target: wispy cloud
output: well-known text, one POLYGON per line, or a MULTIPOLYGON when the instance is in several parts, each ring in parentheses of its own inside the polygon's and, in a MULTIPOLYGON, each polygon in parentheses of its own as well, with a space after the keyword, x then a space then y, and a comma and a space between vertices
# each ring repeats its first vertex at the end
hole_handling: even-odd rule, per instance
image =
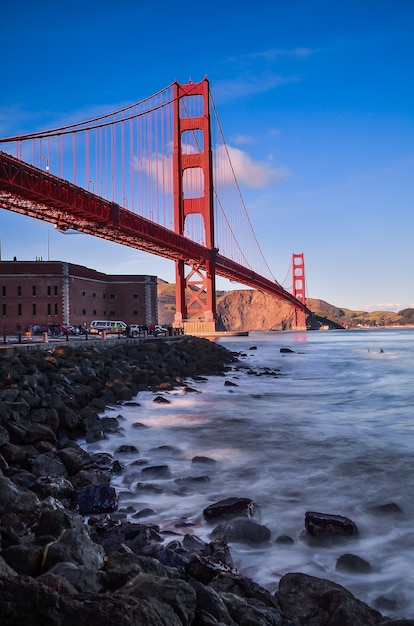
POLYGON ((300 78, 296 76, 283 77, 279 75, 271 74, 265 76, 242 76, 238 78, 215 81, 212 90, 214 94, 214 98, 216 102, 227 102, 236 100, 242 98, 251 97, 257 94, 265 93, 281 85, 300 81, 300 78))
POLYGON ((364 310, 369 312, 382 311, 386 312, 389 311, 398 312, 407 308, 414 308, 414 303, 404 303, 406 304, 400 303, 391 302, 387 303, 381 303, 371 306, 367 306, 364 310))
POLYGON ((263 188, 273 183, 278 183, 286 181, 292 174, 287 168, 282 166, 277 168, 266 162, 262 162, 254 161, 246 152, 235 147, 227 146, 228 153, 238 182, 252 188, 263 188))
POLYGON ((295 58, 299 59, 303 59, 308 57, 313 54, 313 51, 307 48, 302 48, 300 47, 287 50, 279 49, 272 49, 264 51, 254 52, 243 56, 254 60, 262 59, 266 61, 274 61, 280 58, 285 57, 295 58))

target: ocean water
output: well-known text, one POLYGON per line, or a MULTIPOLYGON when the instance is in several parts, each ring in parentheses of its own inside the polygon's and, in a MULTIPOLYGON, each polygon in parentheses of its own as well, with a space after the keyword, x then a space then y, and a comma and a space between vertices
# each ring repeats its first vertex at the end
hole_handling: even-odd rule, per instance
POLYGON ((208 504, 230 496, 250 497, 260 506, 256 519, 271 530, 271 541, 259 546, 229 544, 236 569, 274 592, 282 574, 297 571, 329 579, 347 587, 355 596, 389 616, 414 618, 414 363, 414 329, 381 329, 292 333, 252 333, 248 336, 219 339, 229 349, 241 353, 240 364, 225 375, 187 383, 195 392, 186 393, 181 389, 161 393, 141 392, 135 399, 140 405, 109 407, 103 416, 119 417, 120 430, 103 441, 86 446, 89 452, 108 451, 125 464, 125 471, 112 481, 120 496, 120 507, 138 511, 150 507, 155 513, 136 521, 157 524, 166 532, 166 542, 189 532, 207 540, 213 527, 206 524, 201 513, 208 504), (357 524, 360 534, 341 545, 311 546, 303 538, 305 511, 316 511, 349 517, 357 524), (336 570, 336 561, 343 553, 354 553, 372 565, 370 573, 358 574, 336 570), (153 479, 143 476, 142 469, 151 465, 168 465, 170 476, 153 479), (194 456, 208 456, 217 462, 213 465, 191 464, 194 456), (397 504, 402 513, 378 513, 376 507, 397 504), (119 445, 136 445, 138 452, 118 453, 119 445), (288 545, 275 542, 278 535, 289 535, 294 541, 288 545), (170 404, 154 403, 155 394, 165 396, 170 404), (190 477, 208 477, 197 481, 181 481, 190 477), (290 348, 292 352, 280 352, 281 348, 290 348), (157 491, 144 487, 150 483, 157 491))

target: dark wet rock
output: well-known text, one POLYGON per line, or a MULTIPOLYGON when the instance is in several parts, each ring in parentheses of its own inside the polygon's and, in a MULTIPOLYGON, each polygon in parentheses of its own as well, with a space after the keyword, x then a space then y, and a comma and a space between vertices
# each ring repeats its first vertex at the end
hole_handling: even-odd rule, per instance
POLYGON ((104 520, 102 524, 96 523, 90 531, 92 539, 103 547, 106 553, 118 551, 125 547, 137 554, 141 554, 145 548, 156 542, 161 542, 162 538, 154 527, 150 527, 140 524, 124 521, 114 522, 110 520, 104 520))
POLYGON ((226 386, 237 387, 238 385, 232 381, 227 380, 224 382, 224 386, 226 386))
POLYGON ((275 609, 279 612, 279 604, 277 598, 269 591, 251 579, 242 575, 236 571, 222 571, 210 582, 210 586, 217 591, 220 595, 225 594, 233 594, 238 597, 255 600, 261 603, 265 606, 275 609))
POLYGON ((256 522, 248 518, 241 518, 239 519, 232 519, 231 522, 223 522, 216 527, 211 534, 211 538, 217 541, 246 543, 247 544, 260 544, 268 542, 271 537, 271 532, 267 527, 256 522))
POLYGON ((64 464, 69 475, 73 475, 82 469, 89 467, 94 463, 90 455, 78 445, 72 442, 71 444, 60 449, 57 453, 60 459, 64 464))
POLYGON ((220 560, 216 560, 211 556, 207 556, 193 555, 186 568, 187 575, 192 577, 200 582, 204 584, 209 584, 219 576, 222 572, 233 572, 233 567, 220 560))
POLYGON ((393 502, 374 506, 369 509, 372 513, 381 516, 389 516, 400 517, 404 515, 403 511, 399 505, 393 502))
POLYGON ((64 530, 58 539, 49 544, 43 558, 43 568, 45 572, 57 563, 62 562, 68 562, 96 569, 102 569, 104 565, 105 552, 103 548, 91 539, 85 527, 64 530))
POLYGON ((216 460, 209 457, 201 456, 196 456, 191 459, 192 464, 199 464, 214 465, 216 464, 216 460))
POLYGON ((147 574, 139 574, 116 592, 116 594, 131 595, 135 598, 146 599, 149 597, 156 597, 158 601, 169 606, 173 611, 179 620, 179 624, 186 626, 190 626, 193 622, 195 616, 196 594, 193 588, 185 581, 178 579, 173 580, 168 578, 147 574))
POLYGON ((38 477, 30 488, 37 495, 42 499, 52 496, 60 500, 71 500, 74 496, 74 488, 71 482, 64 477, 60 476, 49 475, 47 476, 42 476, 38 477))
POLYGON ((133 518, 138 519, 156 514, 156 513, 153 509, 149 508, 145 508, 133 514, 133 518))
MULTIPOLYGON (((105 439, 105 433, 98 415, 90 415, 83 421, 83 425, 85 432, 85 438, 87 443, 91 443, 105 439)), ((100 407, 96 410, 103 411, 105 407, 105 402, 102 402, 103 406, 100 407)))
POLYGON ((270 607, 261 601, 254 598, 244 598, 232 593, 222 593, 221 596, 234 623, 237 624, 249 625, 257 624, 261 626, 284 626, 284 621, 279 609, 275 607, 270 607))
POLYGON ((369 562, 362 558, 356 555, 347 553, 342 555, 337 559, 336 564, 336 569, 338 570, 351 572, 356 573, 367 573, 372 571, 372 567, 369 562))
POLYGON ((29 455, 29 453, 26 447, 15 444, 10 442, 0 447, 1 454, 8 464, 17 466, 20 465, 26 461, 29 455))
POLYGON ((30 471, 37 476, 54 475, 59 475, 65 477, 69 476, 67 470, 64 464, 56 454, 52 452, 48 452, 43 454, 39 454, 30 460, 30 471))
POLYGON ((111 469, 113 465, 114 459, 111 453, 103 452, 97 452, 99 453, 92 454, 90 458, 94 465, 98 466, 101 469, 111 469))
POLYGON ((20 488, 7 477, 0 476, 0 525, 6 528, 19 529, 23 532, 25 528, 30 528, 35 524, 39 517, 41 512, 41 503, 38 497, 33 492, 20 488))
POLYGON ((205 585, 194 579, 190 578, 188 582, 194 589, 196 593, 196 620, 201 624, 225 624, 229 626, 234 626, 237 624, 232 619, 224 601, 216 591, 209 586, 205 585))
POLYGON ((37 523, 32 527, 36 537, 47 535, 51 535, 56 539, 62 534, 64 530, 76 528, 81 530, 84 526, 84 518, 76 512, 64 508, 60 502, 50 498, 42 502, 43 509, 37 523))
POLYGON ((153 401, 154 403, 158 403, 162 404, 162 403, 166 404, 170 404, 171 403, 170 400, 169 400, 163 396, 156 396, 153 401))
POLYGON ((122 454, 138 454, 139 452, 138 448, 134 445, 130 444, 126 444, 119 446, 115 451, 115 453, 122 454))
POLYGON ((151 449, 151 452, 154 452, 159 453, 164 455, 168 455, 173 457, 182 454, 182 450, 179 447, 170 445, 164 444, 151 449))
POLYGON ((178 486, 189 487, 194 487, 198 488, 203 485, 208 484, 210 480, 209 476, 205 475, 200 476, 191 476, 183 477, 173 480, 178 486))
POLYGON ((47 571, 48 572, 38 577, 38 580, 45 583, 52 576, 60 581, 63 580, 77 591, 80 592, 93 594, 102 593, 108 586, 108 579, 107 575, 104 571, 92 567, 88 567, 84 565, 76 565, 70 562, 59 562, 47 571))
POLYGON ((182 545, 185 550, 190 553, 201 553, 205 550, 208 545, 208 543, 204 541, 200 538, 195 535, 186 534, 182 541, 182 545))
POLYGON ((136 486, 137 490, 141 492, 153 493, 157 493, 161 494, 164 490, 162 486, 158 484, 150 483, 146 483, 138 482, 136 486))
POLYGON ((95 513, 102 513, 114 511, 118 508, 118 498, 115 489, 111 486, 105 483, 102 484, 89 485, 77 490, 75 495, 77 504, 79 508, 79 512, 83 515, 95 513))
POLYGON ((26 575, 36 577, 41 573, 41 569, 43 553, 44 551, 42 547, 31 544, 19 544, 3 549, 2 556, 7 564, 16 572, 21 575, 26 575))
POLYGON ((114 417, 104 417, 99 421, 101 421, 101 425, 105 433, 115 432, 119 430, 120 426, 120 424, 118 419, 114 417))
POLYGON ((280 349, 280 353, 294 353, 294 350, 293 350, 289 348, 283 347, 281 348, 280 349))
POLYGON ((330 540, 340 538, 350 537, 358 535, 358 529, 355 523, 349 518, 339 515, 326 514, 317 512, 312 512, 308 511, 305 515, 305 526, 307 535, 312 539, 323 540, 330 540))
POLYGON ((276 593, 276 597, 279 602, 284 616, 296 624, 313 626, 375 626, 384 622, 380 613, 357 599, 343 587, 328 580, 322 579, 299 573, 292 573, 284 575, 279 584, 279 589, 276 593))
POLYGON ((0 578, 3 577, 11 577, 16 576, 18 575, 16 571, 8 565, 4 558, 0 555, 0 578))
POLYGON ((287 535, 284 534, 280 535, 276 538, 275 543, 290 545, 294 544, 294 539, 287 535))
POLYGON ((23 489, 27 489, 31 490, 33 486, 37 479, 37 477, 33 474, 27 470, 20 468, 9 468, 5 474, 9 479, 19 487, 23 489))
POLYGON ((156 558, 136 554, 128 550, 124 547, 121 551, 117 551, 109 553, 106 558, 104 570, 107 576, 108 583, 108 587, 113 590, 117 589, 123 586, 130 580, 140 573, 153 574, 162 577, 178 578, 178 574, 177 570, 165 566, 156 558))
POLYGON ((85 487, 95 485, 100 485, 109 484, 111 480, 113 470, 109 470, 105 469, 96 468, 94 469, 88 469, 80 470, 75 476, 69 477, 75 489, 80 490, 85 487))
POLYGON ((149 466, 142 469, 141 472, 142 477, 151 479, 158 478, 167 478, 171 477, 171 471, 168 465, 158 465, 156 466, 149 466))
POLYGON ((241 516, 252 517, 256 510, 257 506, 250 498, 230 497, 210 505, 203 510, 203 514, 207 522, 211 522, 220 519, 228 519, 241 516))
POLYGON ((104 594, 77 594, 76 596, 61 594, 42 583, 29 577, 0 578, 0 597, 4 599, 0 604, 0 622, 6 626, 21 626, 26 623, 32 626, 59 626, 74 624, 93 626, 101 626, 105 624, 117 624, 117 626, 135 626, 139 624, 143 626, 182 626, 182 622, 171 607, 154 599, 138 599, 126 594, 108 596, 104 594))
POLYGON ((184 386, 182 389, 183 393, 187 394, 188 393, 200 393, 200 391, 194 388, 188 386, 184 386))

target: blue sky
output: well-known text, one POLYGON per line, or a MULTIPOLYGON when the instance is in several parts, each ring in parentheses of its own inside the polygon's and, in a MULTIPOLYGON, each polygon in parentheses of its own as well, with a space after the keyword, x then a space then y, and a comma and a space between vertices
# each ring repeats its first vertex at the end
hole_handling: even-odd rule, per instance
MULTIPOLYGON (((414 2, 410 0, 258 0, 253 3, 211 0, 208 4, 191 1, 91 0, 23 2, 9 3, 1 9, 3 66, 0 94, 0 137, 52 127, 63 119, 74 121, 86 120, 97 111, 106 113, 149 96, 177 79, 180 83, 198 82, 207 75, 227 145, 240 151, 236 172, 253 227, 267 261, 279 283, 283 281, 289 268, 292 253, 305 253, 307 297, 319 298, 340 307, 367 310, 397 310, 414 306, 414 59, 414 2)), ((1 259, 34 259, 39 256, 82 264, 107 273, 149 273, 174 282, 173 262, 83 235, 63 235, 44 223, 1 210, 0 215, 1 259)))

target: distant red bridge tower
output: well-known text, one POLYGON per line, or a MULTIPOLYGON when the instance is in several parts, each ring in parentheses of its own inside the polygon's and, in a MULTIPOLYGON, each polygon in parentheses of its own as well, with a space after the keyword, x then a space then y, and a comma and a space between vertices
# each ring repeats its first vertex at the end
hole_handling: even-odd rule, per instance
MULTIPOLYGON (((304 307, 306 306, 305 283, 305 276, 304 255, 303 253, 297 254, 292 254, 292 268, 293 290, 293 294, 299 301, 303 303, 304 307)), ((306 330, 306 316, 305 309, 301 310, 294 308, 294 316, 293 327, 297 330, 306 330)))

